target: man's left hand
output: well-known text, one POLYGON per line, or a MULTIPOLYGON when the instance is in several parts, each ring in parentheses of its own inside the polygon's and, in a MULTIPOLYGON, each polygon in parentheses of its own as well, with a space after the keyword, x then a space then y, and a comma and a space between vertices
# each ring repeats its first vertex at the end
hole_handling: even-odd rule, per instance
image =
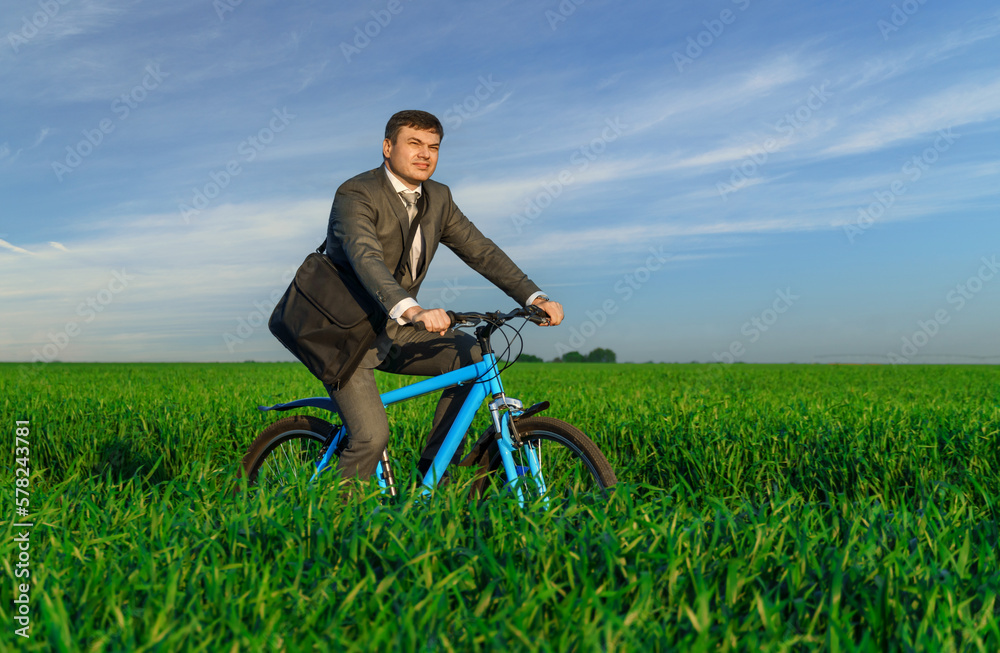
POLYGON ((560 303, 539 297, 534 300, 533 305, 537 306, 543 310, 549 317, 549 322, 547 326, 555 326, 561 323, 564 317, 563 307, 560 303))

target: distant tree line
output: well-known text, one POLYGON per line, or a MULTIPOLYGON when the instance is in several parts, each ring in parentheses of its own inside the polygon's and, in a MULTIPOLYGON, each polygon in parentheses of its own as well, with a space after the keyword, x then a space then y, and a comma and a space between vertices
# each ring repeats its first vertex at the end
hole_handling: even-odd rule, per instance
MULTIPOLYGON (((561 357, 554 358, 551 362, 558 363, 576 363, 580 362, 597 363, 616 363, 616 355, 612 350, 603 348, 596 348, 586 355, 576 351, 568 352, 561 357)), ((544 362, 542 358, 529 354, 522 354, 519 359, 521 362, 544 362)))

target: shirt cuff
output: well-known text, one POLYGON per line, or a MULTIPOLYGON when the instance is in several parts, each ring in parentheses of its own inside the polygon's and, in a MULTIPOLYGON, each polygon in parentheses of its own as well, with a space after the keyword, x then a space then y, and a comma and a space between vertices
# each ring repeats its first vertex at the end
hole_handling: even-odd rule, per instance
POLYGON ((526 301, 525 306, 529 306, 533 304, 534 300, 541 296, 548 300, 549 298, 547 294, 542 291, 537 291, 531 295, 526 301))
POLYGON ((389 312, 389 318, 396 320, 398 324, 403 325, 408 324, 410 321, 402 317, 403 313, 410 308, 419 305, 416 300, 410 297, 406 297, 398 302, 389 312))

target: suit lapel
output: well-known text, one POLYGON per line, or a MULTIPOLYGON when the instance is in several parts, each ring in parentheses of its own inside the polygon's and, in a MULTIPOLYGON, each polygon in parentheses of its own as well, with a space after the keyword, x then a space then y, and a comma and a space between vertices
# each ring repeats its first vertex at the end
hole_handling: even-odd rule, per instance
POLYGON ((399 226, 402 243, 405 244, 409 229, 409 220, 403 202, 393 188, 388 178, 385 168, 385 163, 375 171, 379 178, 379 182, 385 194, 385 198, 391 211, 396 218, 399 226))
MULTIPOLYGON (((392 212, 395 216, 400 229, 401 247, 405 245, 409 232, 410 223, 405 206, 389 180, 384 165, 374 171, 385 194, 385 198, 392 212)), ((428 253, 428 244, 426 235, 433 227, 428 224, 430 216, 421 217, 419 236, 421 240, 421 256, 418 262, 418 270, 411 272, 413 279, 417 279, 425 269, 428 253)), ((420 216, 428 210, 429 203, 428 194, 428 184, 421 184, 421 191, 417 204, 417 216, 420 216)))

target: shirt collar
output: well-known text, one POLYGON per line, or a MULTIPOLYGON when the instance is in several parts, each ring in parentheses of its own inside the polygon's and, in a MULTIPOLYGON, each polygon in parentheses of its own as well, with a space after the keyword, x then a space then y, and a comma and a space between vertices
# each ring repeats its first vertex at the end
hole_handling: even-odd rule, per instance
MULTIPOLYGON (((397 177, 392 173, 387 164, 384 167, 389 180, 394 189, 397 194, 404 191, 410 191, 410 189, 397 177)), ((422 183, 412 192, 416 192, 419 198, 422 192, 422 183)))

